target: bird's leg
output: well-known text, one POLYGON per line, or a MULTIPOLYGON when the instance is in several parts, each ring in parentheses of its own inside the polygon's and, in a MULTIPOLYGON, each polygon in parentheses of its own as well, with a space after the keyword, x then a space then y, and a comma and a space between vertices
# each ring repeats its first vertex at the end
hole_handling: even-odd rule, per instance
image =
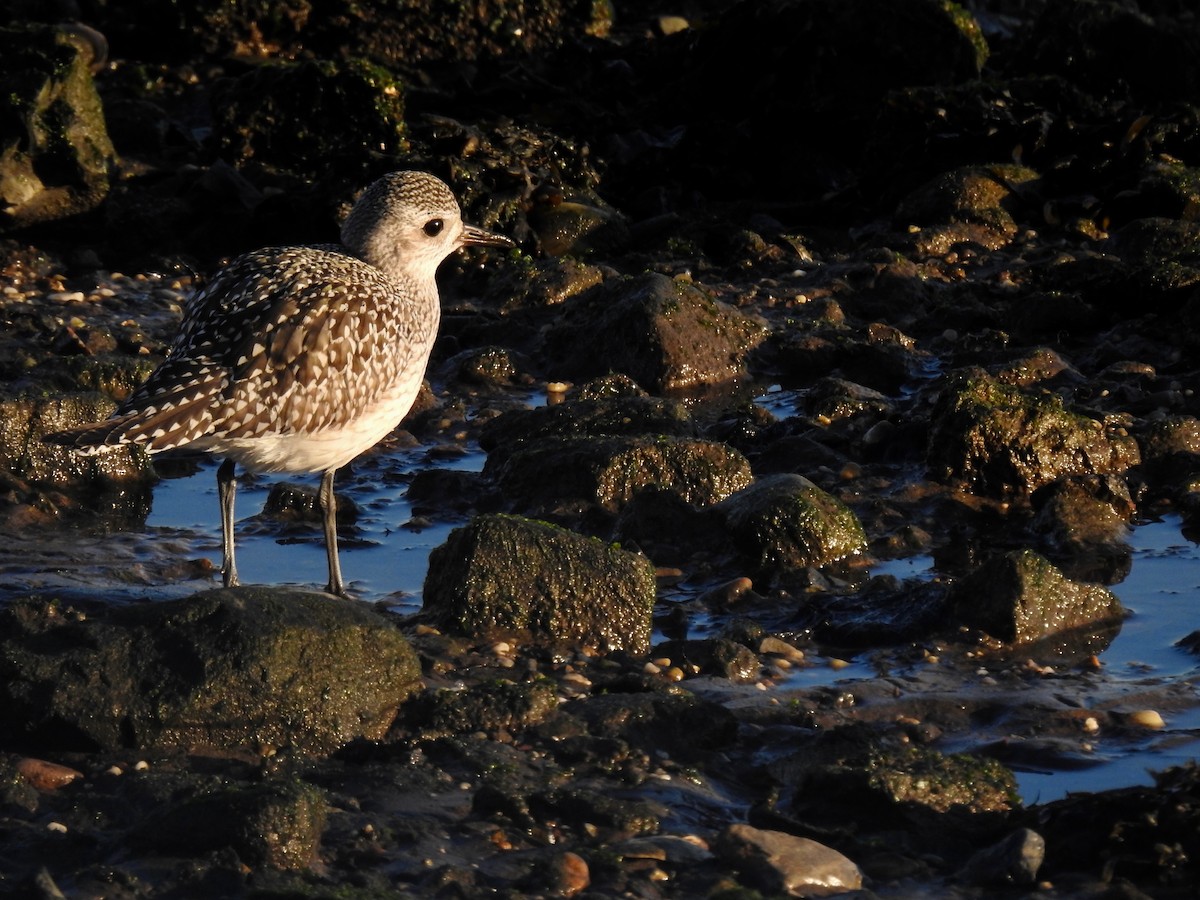
POLYGON ((335 470, 331 469, 323 473, 318 497, 323 513, 324 534, 328 561, 329 581, 325 591, 338 596, 347 597, 341 574, 337 541, 336 508, 336 499, 333 486, 335 470))
POLYGON ((234 521, 234 501, 237 483, 235 473, 235 462, 231 459, 225 459, 217 471, 218 494, 220 506, 223 543, 223 560, 221 568, 224 587, 231 587, 239 584, 235 562, 234 521))

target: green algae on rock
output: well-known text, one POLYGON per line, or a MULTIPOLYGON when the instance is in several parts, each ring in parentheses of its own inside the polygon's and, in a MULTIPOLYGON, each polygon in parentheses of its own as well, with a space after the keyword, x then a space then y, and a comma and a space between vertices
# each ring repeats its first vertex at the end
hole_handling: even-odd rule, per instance
POLYGON ((528 632, 534 640, 575 642, 602 648, 644 652, 649 646, 652 607, 655 599, 654 567, 647 558, 549 524, 515 516, 487 514, 476 517, 470 524, 452 531, 446 543, 432 551, 424 589, 424 616, 445 630, 482 635, 494 630, 528 632))
POLYGON ((96 207, 109 191, 109 170, 115 161, 115 151, 108 136, 101 104, 90 72, 91 54, 72 34, 53 28, 0 28, 0 116, 4 123, 0 138, 0 232, 56 220, 86 212, 96 207))
POLYGON ((107 483, 150 482, 155 477, 147 454, 136 446, 115 447, 109 452, 86 456, 41 441, 43 435, 78 424, 105 419, 113 410, 116 404, 98 394, 64 396, 56 399, 19 398, 0 400, 0 467, 8 469, 21 477, 36 481, 96 486, 107 483))
POLYGON ((927 454, 929 469, 936 479, 961 479, 972 492, 985 495, 1026 494, 1065 475, 1122 473, 1141 461, 1135 439, 1096 420, 1067 409, 1059 395, 1034 394, 996 380, 977 368, 950 374, 933 411, 927 454))
POLYGON ((594 504, 609 512, 618 512, 642 490, 653 488, 668 489, 693 505, 707 506, 720 501, 749 485, 752 480, 750 464, 741 453, 720 442, 661 436, 585 437, 545 439, 532 446, 518 445, 501 463, 485 465, 484 475, 496 478, 503 495, 518 507, 539 511, 580 504, 594 504))
POLYGON ((778 474, 763 478, 714 507, 724 518, 739 551, 761 569, 769 571, 824 565, 863 550, 867 543, 861 523, 848 507, 804 477, 793 474, 778 474))
POLYGON ((546 339, 547 351, 567 378, 590 378, 620 371, 651 391, 687 390, 733 382, 745 376, 744 357, 766 337, 766 327, 731 306, 716 300, 700 288, 653 272, 600 284, 572 301, 562 321, 551 328, 546 339))
POLYGON ((415 687, 420 672, 416 657, 403 636, 388 622, 364 606, 313 593, 283 588, 244 587, 203 592, 181 600, 116 608, 91 618, 45 601, 30 600, 3 611, 0 713, 9 738, 23 746, 58 750, 161 746, 249 751, 268 755, 284 747, 305 755, 327 755, 355 738, 381 738, 398 708, 415 687))
POLYGON ((951 603, 960 622, 1011 645, 1026 645, 1058 638, 1084 637, 1093 632, 1110 632, 1118 627, 1124 616, 1122 605, 1112 592, 1099 585, 1070 581, 1044 557, 1030 550, 1008 552, 992 559, 958 583, 951 591, 951 603))

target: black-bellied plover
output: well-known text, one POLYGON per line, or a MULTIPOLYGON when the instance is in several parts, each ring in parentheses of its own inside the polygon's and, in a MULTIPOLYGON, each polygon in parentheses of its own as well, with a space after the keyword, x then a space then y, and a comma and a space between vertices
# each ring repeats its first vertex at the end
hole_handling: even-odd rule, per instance
POLYGON ((237 258, 187 302, 180 331, 163 362, 109 419, 50 435, 45 439, 89 454, 119 444, 139 444, 152 453, 188 446, 225 457, 217 473, 223 540, 223 585, 238 585, 234 548, 235 462, 254 472, 322 473, 319 494, 329 570, 328 592, 345 596, 336 535, 335 471, 385 437, 409 411, 421 386, 441 315, 435 272, 447 255, 469 244, 512 246, 510 239, 464 224, 454 195, 444 183, 429 174, 411 171, 388 174, 367 187, 341 228, 341 244, 260 249, 237 258))

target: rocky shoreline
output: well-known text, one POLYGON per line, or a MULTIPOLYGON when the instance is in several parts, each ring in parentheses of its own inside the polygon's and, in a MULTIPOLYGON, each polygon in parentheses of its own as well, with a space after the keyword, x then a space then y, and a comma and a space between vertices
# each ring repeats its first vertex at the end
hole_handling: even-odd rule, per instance
MULTIPOLYGON (((0 894, 17 897, 751 896, 1186 897, 1195 889, 1200 788, 1194 763, 1157 774, 1155 786, 1091 792, 1026 807, 1013 771, 1084 769, 1105 753, 1191 744, 1195 678, 1133 677, 1106 669, 1104 652, 1123 625, 1130 527, 1170 511, 1194 528, 1200 448, 1194 330, 1200 294, 1200 20, 1182 3, 793 0, 636 5, 553 1, 439 11, 434 4, 95 3, 17 9, 0 23, 0 77, 8 103, 0 150, 0 528, 10 539, 0 567, 15 573, 34 547, 71 565, 72 543, 141 532, 159 473, 136 451, 77 459, 39 437, 105 413, 158 362, 188 297, 222 259, 259 245, 330 240, 357 189, 391 168, 427 168, 451 184, 471 220, 519 240, 513 253, 476 252, 445 264, 443 328, 425 392, 397 440, 431 450, 407 488, 416 519, 456 526, 431 559, 418 615, 284 586, 190 591, 212 568, 182 544, 122 570, 125 548, 83 589, 5 590, 0 616, 0 894), (869 660, 876 675, 806 687, 798 672, 840 665, 839 655, 869 660), (903 579, 872 570, 910 556, 932 559, 931 575, 903 579), (437 460, 480 448, 488 458, 478 473, 438 466, 437 460), (154 602, 131 602, 121 578, 145 584, 154 602)), ((284 485, 256 528, 305 529, 312 496, 284 485)))

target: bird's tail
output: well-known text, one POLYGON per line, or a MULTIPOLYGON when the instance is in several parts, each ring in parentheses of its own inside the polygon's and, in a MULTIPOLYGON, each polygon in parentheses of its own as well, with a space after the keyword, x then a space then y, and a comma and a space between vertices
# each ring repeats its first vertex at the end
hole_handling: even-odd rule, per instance
POLYGON ((138 426, 142 424, 134 413, 47 434, 40 439, 45 443, 66 447, 80 454, 89 455, 100 453, 111 447, 132 443, 146 444, 152 440, 149 434, 139 432, 138 426))

